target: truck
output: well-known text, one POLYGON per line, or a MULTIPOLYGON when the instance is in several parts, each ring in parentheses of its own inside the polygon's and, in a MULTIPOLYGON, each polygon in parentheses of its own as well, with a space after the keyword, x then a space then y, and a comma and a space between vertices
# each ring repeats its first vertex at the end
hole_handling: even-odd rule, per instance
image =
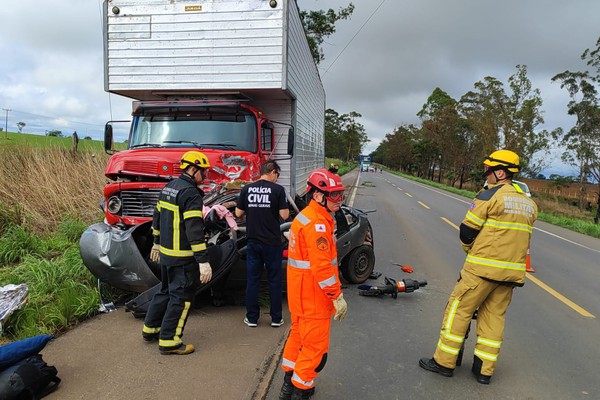
MULTIPOLYGON (((104 148, 111 156, 104 172, 109 181, 104 188, 102 204, 105 220, 88 228, 81 237, 80 248, 84 263, 99 280, 118 288, 139 293, 147 291, 159 283, 159 267, 147 258, 152 244, 151 219, 163 185, 181 174, 179 162, 184 152, 197 149, 207 156, 211 165, 203 185, 206 205, 224 205, 233 210, 240 185, 259 179, 261 164, 270 158, 276 160, 282 168, 278 183, 285 187, 291 204, 301 203, 309 173, 324 166, 324 138, 325 92, 309 47, 296 2, 291 0, 105 0, 103 4, 104 72, 105 91, 132 99, 132 121, 108 121, 105 127, 104 148), (115 151, 115 134, 123 123, 128 123, 127 150, 115 151)), ((228 274, 243 252, 244 241, 222 224, 207 222, 209 238, 209 256, 214 270, 212 284, 228 274)))
MULTIPOLYGON (((268 159, 276 159, 282 168, 279 182, 293 198, 304 195, 309 172, 324 165, 324 130, 325 92, 311 53, 295 1, 235 0, 104 0, 103 5, 104 73, 105 91, 132 99, 132 120, 128 122, 127 150, 114 151, 114 134, 125 121, 108 121, 104 135, 105 150, 112 154, 104 173, 110 181, 105 187, 103 195, 104 227, 95 227, 103 236, 121 233, 150 221, 162 186, 182 173, 178 162, 184 152, 198 149, 207 156, 211 165, 203 189, 209 195, 222 191, 231 183, 254 181, 260 177, 260 165, 268 159)), ((103 258, 97 239, 85 244, 84 262, 97 275, 105 276, 99 269, 110 268, 104 262, 87 258, 103 258)))

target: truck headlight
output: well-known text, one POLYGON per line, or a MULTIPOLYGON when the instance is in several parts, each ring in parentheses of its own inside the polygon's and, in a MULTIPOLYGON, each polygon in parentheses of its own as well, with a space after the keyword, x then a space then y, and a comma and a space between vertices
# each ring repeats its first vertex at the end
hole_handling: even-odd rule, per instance
POLYGON ((107 206, 107 211, 108 211, 113 214, 118 214, 121 210, 122 203, 120 198, 117 196, 113 196, 108 199, 107 206))

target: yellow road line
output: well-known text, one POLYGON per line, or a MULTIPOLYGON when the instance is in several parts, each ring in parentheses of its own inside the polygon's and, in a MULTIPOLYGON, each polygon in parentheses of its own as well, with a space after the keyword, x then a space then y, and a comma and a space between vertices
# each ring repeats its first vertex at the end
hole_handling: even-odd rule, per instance
POLYGON ((591 318, 595 318, 595 316, 584 309, 564 296, 559 293, 529 273, 527 273, 527 279, 531 280, 531 281, 539 286, 571 308, 583 316, 591 318))
POLYGON ((420 201, 417 202, 422 206, 427 209, 429 209, 431 208, 422 202, 420 201))
POLYGON ((410 194, 409 193, 405 193, 406 195, 412 198, 413 196, 410 194))
MULTIPOLYGON (((595 316, 586 310, 553 289, 549 286, 533 276, 532 274, 528 273, 526 275, 529 280, 548 292, 550 294, 583 316, 591 318, 595 318, 595 316)), ((459 227, 454 224, 445 217, 440 218, 459 231, 459 227)))
POLYGON ((446 218, 445 217, 441 217, 442 221, 443 220, 450 225, 456 229, 459 230, 459 227, 450 221, 446 218))

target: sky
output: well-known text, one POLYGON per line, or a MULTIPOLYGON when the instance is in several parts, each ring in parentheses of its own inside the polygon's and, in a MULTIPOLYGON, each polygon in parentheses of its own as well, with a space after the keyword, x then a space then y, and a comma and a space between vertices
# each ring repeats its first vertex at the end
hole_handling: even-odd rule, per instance
MULTIPOLYGON (((342 114, 356 111, 363 116, 359 119, 371 141, 363 152, 370 153, 396 127, 409 123, 420 124, 417 114, 435 88, 439 87, 457 100, 487 75, 494 77, 506 85, 518 64, 526 65, 533 86, 541 91, 545 123, 540 129, 571 128, 575 120, 567 114, 568 93, 550 79, 559 72, 584 70, 585 64, 579 57, 586 48, 594 48, 600 34, 600 0, 452 0, 354 0, 355 10, 350 20, 337 21, 337 31, 322 44, 326 55, 319 68, 327 99, 326 106, 342 114)), ((26 122, 23 132, 42 134, 46 131, 60 130, 67 136, 76 130, 79 136, 101 139, 104 125, 108 120, 130 119, 131 100, 104 92, 101 0, 3 0, 0 16, 0 126, 14 132, 18 121, 26 122)), ((297 0, 301 10, 338 8, 348 6, 349 0, 297 0)), ((546 173, 576 174, 576 170, 560 163, 560 149, 554 147, 546 173)))

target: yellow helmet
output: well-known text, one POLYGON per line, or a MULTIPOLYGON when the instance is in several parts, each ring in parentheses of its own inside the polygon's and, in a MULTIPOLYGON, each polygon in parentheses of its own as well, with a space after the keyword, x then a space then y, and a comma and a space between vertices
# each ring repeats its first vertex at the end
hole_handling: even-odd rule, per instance
POLYGON ((512 151, 503 149, 494 152, 485 159, 484 165, 488 167, 492 170, 505 169, 513 173, 519 172, 519 156, 512 151))
POLYGON ((180 164, 182 170, 185 170, 190 164, 199 168, 209 168, 210 166, 208 159, 204 153, 197 151, 189 151, 184 153, 181 159, 180 164))

